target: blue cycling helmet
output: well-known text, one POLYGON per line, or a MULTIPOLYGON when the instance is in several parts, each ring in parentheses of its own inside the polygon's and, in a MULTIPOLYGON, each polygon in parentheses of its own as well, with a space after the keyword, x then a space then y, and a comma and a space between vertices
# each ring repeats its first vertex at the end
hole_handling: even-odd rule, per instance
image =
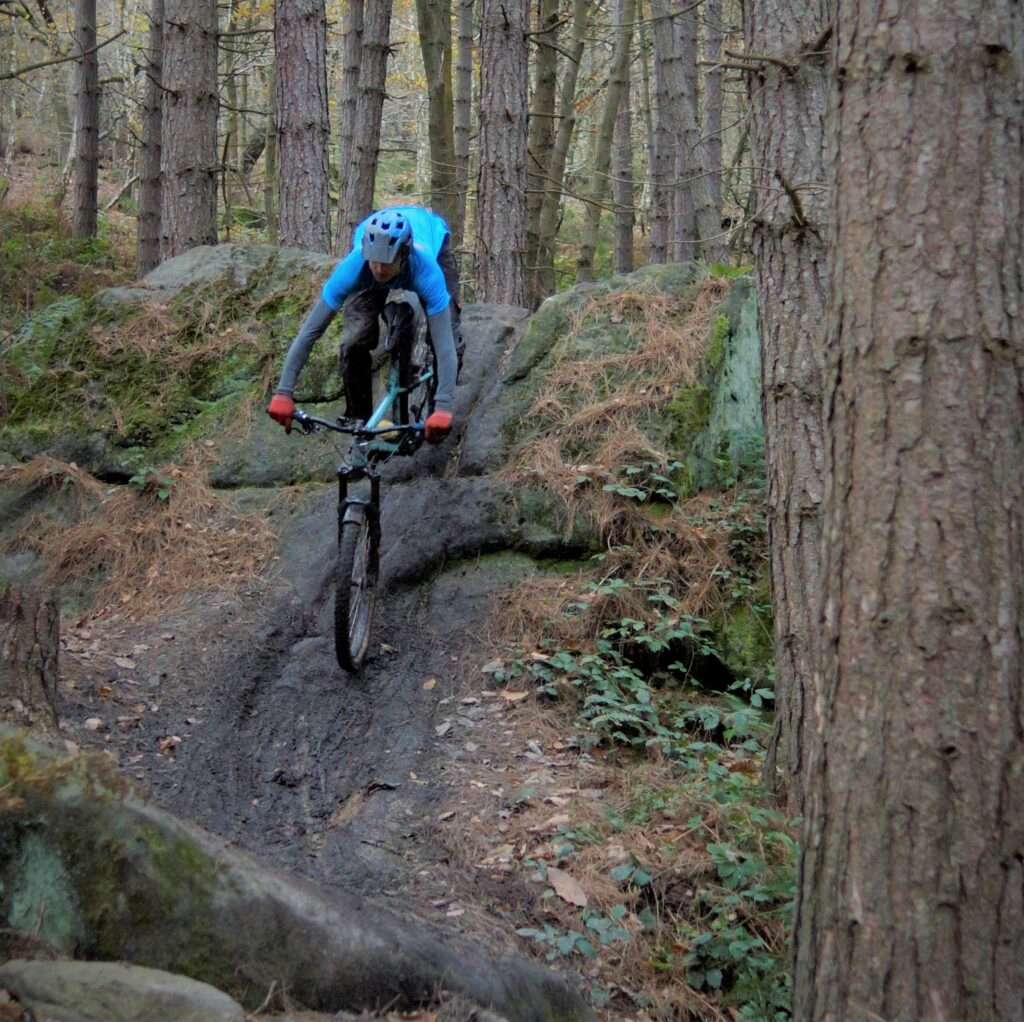
POLYGON ((398 259, 411 240, 412 235, 410 222, 400 209, 387 208, 373 214, 365 225, 362 238, 362 255, 365 260, 383 263, 392 263, 398 259))

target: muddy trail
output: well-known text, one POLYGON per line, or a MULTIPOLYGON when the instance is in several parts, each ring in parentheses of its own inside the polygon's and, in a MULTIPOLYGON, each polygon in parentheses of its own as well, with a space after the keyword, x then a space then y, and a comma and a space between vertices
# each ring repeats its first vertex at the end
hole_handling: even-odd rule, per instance
MULTIPOLYGON (((560 541, 519 518, 511 491, 489 473, 500 459, 502 409, 499 364, 514 343, 522 312, 480 307, 467 310, 467 365, 456 400, 457 432, 445 445, 390 464, 384 470, 381 579, 370 654, 358 676, 338 668, 333 649, 333 564, 336 522, 336 489, 317 486, 279 528, 281 533, 277 578, 243 600, 198 598, 193 608, 123 638, 139 640, 135 687, 123 702, 142 697, 149 705, 142 719, 126 733, 110 727, 104 742, 115 747, 123 767, 165 807, 278 867, 352 893, 399 898, 403 906, 431 914, 430 901, 444 896, 446 849, 438 839, 449 772, 465 769, 473 754, 447 736, 453 727, 463 736, 492 727, 482 706, 462 702, 480 676, 482 639, 494 590, 535 567, 529 557, 554 553, 560 541), (168 735, 181 735, 181 745, 166 748, 168 735)), ((79 720, 96 711, 85 685, 66 712, 79 720)), ((294 434, 295 444, 319 441, 294 434)))

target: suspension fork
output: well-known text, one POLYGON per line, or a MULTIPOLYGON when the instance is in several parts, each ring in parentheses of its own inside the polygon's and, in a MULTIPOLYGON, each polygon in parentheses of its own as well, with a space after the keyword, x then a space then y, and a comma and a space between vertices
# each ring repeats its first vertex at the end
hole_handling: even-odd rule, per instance
POLYGON ((379 565, 379 551, 381 534, 380 519, 380 476, 365 469, 342 464, 337 473, 339 487, 338 506, 338 526, 339 540, 342 528, 346 521, 357 520, 360 508, 366 516, 370 526, 371 546, 371 562, 369 567, 375 578, 379 565), (356 481, 368 477, 370 485, 369 500, 357 498, 350 500, 348 494, 350 481, 356 481))

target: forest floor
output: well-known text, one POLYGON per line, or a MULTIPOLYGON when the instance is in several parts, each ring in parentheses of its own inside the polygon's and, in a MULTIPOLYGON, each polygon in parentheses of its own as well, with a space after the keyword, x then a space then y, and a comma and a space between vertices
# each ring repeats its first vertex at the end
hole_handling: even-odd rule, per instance
MULTIPOLYGON (((231 591, 193 592, 184 603, 143 617, 116 603, 62 625, 60 711, 65 738, 80 748, 104 750, 156 801, 282 870, 355 893, 494 946, 535 956, 579 976, 602 1018, 775 1019, 782 1013, 784 934, 780 920, 742 900, 749 887, 768 882, 791 854, 786 828, 758 800, 759 755, 746 744, 715 751, 713 770, 683 773, 670 758, 586 738, 572 701, 549 699, 527 667, 552 655, 509 640, 506 594, 536 569, 526 558, 486 555, 428 564, 418 584, 399 580, 382 594, 369 661, 357 678, 335 664, 329 629, 334 488, 308 486, 263 506, 280 545, 271 568, 231 591), (757 986, 730 1002, 722 990, 757 986), (730 864, 748 871, 733 882, 730 864)), ((445 502, 415 477, 392 488, 386 499, 430 534, 472 532, 473 501, 445 502)), ((268 989, 266 1011, 298 1021, 325 1017, 302 1012, 285 991, 268 989)), ((127 225, 108 215, 109 252, 128 251, 127 225)), ((7 204, 39 193, 27 174, 15 173, 7 204)), ((129 275, 112 254, 99 286, 129 275)), ((452 486, 459 481, 457 460, 445 472, 452 486)))

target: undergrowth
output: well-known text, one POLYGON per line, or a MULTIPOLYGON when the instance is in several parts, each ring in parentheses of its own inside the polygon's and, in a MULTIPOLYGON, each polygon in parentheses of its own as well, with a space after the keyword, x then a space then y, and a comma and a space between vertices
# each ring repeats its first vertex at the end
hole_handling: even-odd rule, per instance
POLYGON ((227 498, 213 491, 206 482, 209 465, 199 447, 187 451, 182 461, 139 473, 129 486, 107 487, 76 466, 41 456, 26 464, 0 468, 0 484, 47 490, 62 500, 48 502, 49 511, 30 516, 8 540, 8 550, 33 550, 45 564, 44 584, 62 587, 92 583, 91 613, 99 615, 114 608, 127 617, 140 617, 168 607, 187 593, 212 588, 235 589, 254 579, 272 555, 274 537, 263 514, 239 514, 227 498))
POLYGON ((683 464, 687 452, 670 447, 673 432, 657 429, 674 397, 701 382, 706 358, 722 359, 724 280, 709 277, 688 299, 611 294, 581 308, 572 329, 596 315, 629 325, 632 347, 610 355, 566 354, 555 367, 525 418, 531 424, 508 474, 517 484, 539 486, 560 498, 567 522, 584 517, 604 549, 572 575, 534 576, 494 598, 492 641, 500 654, 485 667, 494 688, 530 691, 557 716, 561 706, 573 749, 619 772, 620 796, 584 822, 575 818, 523 863, 543 882, 549 869, 571 868, 592 896, 584 908, 573 908, 551 888, 543 915, 517 932, 547 957, 593 962, 594 1003, 662 1019, 775 1022, 790 1018, 786 939, 794 894, 795 847, 789 823, 772 808, 760 781, 773 701, 772 636, 763 491, 757 479, 724 492, 691 495, 683 464))

